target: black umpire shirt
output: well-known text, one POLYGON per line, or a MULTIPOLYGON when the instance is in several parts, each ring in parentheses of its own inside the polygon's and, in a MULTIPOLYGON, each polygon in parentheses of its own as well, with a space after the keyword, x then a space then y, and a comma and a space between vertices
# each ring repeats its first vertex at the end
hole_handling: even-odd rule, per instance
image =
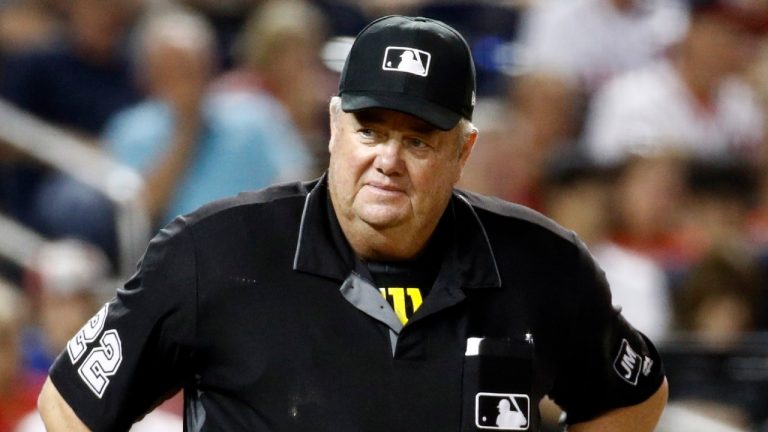
POLYGON ((605 278, 577 237, 530 209, 457 189, 440 223, 442 260, 435 280, 423 303, 403 326, 345 240, 331 207, 325 178, 316 181, 278 186, 215 203, 172 222, 151 241, 135 276, 77 333, 51 369, 52 382, 86 425, 95 431, 126 431, 132 422, 182 387, 185 391, 185 431, 439 432, 489 430, 539 430, 538 401, 548 393, 567 413, 568 423, 589 420, 613 408, 639 403, 655 393, 664 378, 660 359, 651 342, 627 323, 613 306, 605 278))

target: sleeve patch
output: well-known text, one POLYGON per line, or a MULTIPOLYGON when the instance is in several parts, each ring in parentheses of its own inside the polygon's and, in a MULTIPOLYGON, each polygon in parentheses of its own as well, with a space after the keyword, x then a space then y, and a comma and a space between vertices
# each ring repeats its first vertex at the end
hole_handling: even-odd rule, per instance
POLYGON ((67 344, 67 350, 70 360, 73 365, 78 362, 83 355, 87 350, 87 345, 95 341, 103 330, 107 317, 109 306, 108 302, 91 318, 84 325, 67 344))
POLYGON ((113 329, 107 330, 102 334, 108 313, 109 306, 107 302, 78 332, 67 344, 67 352, 73 365, 79 361, 88 350, 88 346, 98 339, 98 344, 92 349, 78 369, 78 375, 93 393, 101 400, 110 382, 109 378, 116 373, 123 359, 121 339, 117 330, 113 329))
POLYGON ((106 389, 110 382, 109 378, 116 373, 122 361, 122 356, 121 341, 118 332, 113 329, 105 332, 101 338, 99 343, 99 347, 93 349, 78 370, 78 374, 98 398, 102 398, 106 389))
MULTIPOLYGON (((637 385, 639 376, 646 362, 642 360, 642 356, 634 350, 626 339, 623 339, 620 348, 613 365, 615 372, 625 381, 634 386, 637 385)), ((650 371, 650 366, 649 364, 646 370, 650 371)))

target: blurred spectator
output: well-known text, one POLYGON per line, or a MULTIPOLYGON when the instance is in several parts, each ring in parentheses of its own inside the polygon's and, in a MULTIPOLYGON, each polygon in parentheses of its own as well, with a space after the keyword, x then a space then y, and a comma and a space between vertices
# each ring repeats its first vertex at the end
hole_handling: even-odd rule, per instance
POLYGON ((241 34, 237 51, 238 67, 232 72, 223 76, 215 85, 219 91, 251 93, 271 99, 271 103, 285 110, 305 142, 319 158, 325 157, 327 140, 327 103, 336 90, 338 78, 334 76, 323 66, 319 53, 327 37, 328 23, 321 10, 310 3, 302 0, 271 0, 263 3, 249 18, 241 34))
MULTIPOLYGON (((114 112, 138 100, 139 94, 132 81, 125 47, 131 25, 141 9, 143 0, 71 0, 63 3, 65 18, 60 37, 52 46, 21 52, 7 60, 0 83, 0 95, 33 115, 94 142, 106 121, 114 112)), ((0 169, 0 206, 11 215, 49 237, 76 236, 97 244, 114 255, 115 241, 111 225, 100 222, 113 218, 109 203, 94 190, 66 176, 49 172, 34 161, 21 160, 14 153, 0 152, 3 159, 0 169)))
POLYGON ((546 173, 544 191, 544 212, 566 228, 575 231, 587 245, 599 265, 604 270, 612 292, 613 304, 621 309, 624 316, 651 339, 662 340, 668 335, 672 318, 667 278, 662 268, 650 259, 611 240, 610 235, 610 191, 612 176, 608 171, 595 166, 585 158, 567 154, 549 163, 546 173))
POLYGON ((762 279, 754 257, 743 245, 724 245, 710 250, 702 260, 689 271, 676 295, 676 327, 680 330, 692 332, 701 340, 715 345, 722 346, 738 343, 739 339, 754 329, 759 311, 760 299, 763 294, 761 287, 762 279))
MULTIPOLYGON (((334 36, 342 36, 353 37, 360 32, 371 19, 366 15, 361 7, 361 2, 330 0, 313 0, 312 2, 323 11, 329 23, 330 31, 329 33, 334 36)), ((344 59, 339 60, 343 66, 344 59)))
POLYGON ((32 300, 37 319, 36 326, 28 330, 25 339, 25 355, 28 369, 45 375, 55 356, 65 348, 67 343, 81 327, 82 323, 90 318, 110 293, 112 287, 108 287, 108 263, 102 252, 92 245, 73 239, 66 239, 45 244, 35 255, 33 261, 29 265, 24 280, 24 285, 32 300))
POLYGON ((59 43, 49 48, 33 49, 19 54, 8 60, 0 89, 0 95, 40 118, 90 138, 97 137, 104 123, 113 112, 139 99, 130 75, 130 68, 125 54, 125 43, 131 23, 139 11, 139 0, 73 0, 68 2, 66 20, 59 43))
POLYGON ((413 15, 417 8, 425 4, 430 2, 430 0, 369 0, 364 2, 358 2, 368 16, 375 17, 397 14, 406 15, 413 15))
POLYGON ((265 95, 228 92, 209 92, 209 86, 215 71, 215 53, 212 30, 203 19, 192 13, 176 10, 170 10, 152 15, 143 28, 138 49, 143 78, 150 98, 117 114, 106 128, 104 137, 108 150, 119 160, 143 172, 146 180, 146 204, 155 222, 164 224, 177 215, 191 211, 207 202, 245 190, 258 188, 282 178, 302 177, 309 158, 305 153, 300 140, 283 110, 265 95))
MULTIPOLYGON (((697 340, 716 353, 738 348, 740 342, 754 330, 760 301, 762 280, 754 257, 747 248, 731 245, 713 248, 689 273, 676 296, 676 325, 679 330, 691 332, 697 340)), ((721 373, 724 365, 716 355, 687 356, 688 365, 675 363, 675 369, 681 376, 680 385, 671 396, 702 413, 745 429, 753 422, 765 418, 765 408, 768 398, 760 386, 743 386, 732 372, 721 373), (696 371, 697 379, 690 379, 691 371, 696 371)))
POLYGON ((661 153, 630 157, 613 169, 615 175, 610 192, 612 213, 610 235, 613 241, 622 246, 649 257, 668 271, 673 271, 684 267, 689 264, 690 258, 676 233, 681 223, 685 189, 686 161, 675 153, 661 153))
POLYGON ((513 97, 525 120, 530 123, 530 135, 522 138, 530 140, 539 154, 539 168, 544 164, 547 157, 565 144, 573 142, 579 136, 582 123, 581 113, 586 112, 591 96, 608 79, 624 71, 641 66, 657 56, 678 39, 685 22, 685 12, 675 1, 661 0, 569 0, 565 1, 544 1, 532 3, 523 23, 520 39, 519 76, 513 85, 513 97))
POLYGON ((37 382, 26 377, 23 371, 20 344, 20 334, 25 312, 20 294, 17 289, 8 284, 0 279, 0 431, 9 432, 13 426, 26 412, 35 407, 38 392, 42 384, 42 380, 37 382))
POLYGON ((505 97, 509 86, 509 74, 514 72, 518 57, 516 42, 519 35, 521 18, 526 10, 522 0, 481 2, 467 0, 447 1, 432 1, 426 2, 415 10, 415 15, 428 17, 442 21, 453 27, 463 35, 470 46, 475 63, 477 88, 477 97, 505 97))
POLYGON ((248 17, 256 7, 266 0, 164 0, 170 4, 179 4, 189 7, 198 13, 202 14, 207 22, 211 24, 215 35, 214 39, 217 53, 217 69, 228 70, 236 63, 235 54, 238 36, 248 17))
MULTIPOLYGON (((0 62, 7 56, 32 49, 42 48, 53 43, 53 36, 59 24, 56 16, 49 6, 42 0, 17 0, 0 2, 0 62)), ((2 80, 2 72, 0 72, 0 80, 2 80)))
POLYGON ((758 168, 758 179, 756 203, 749 216, 748 225, 750 239, 765 251, 768 258, 768 165, 762 163, 758 168))
POLYGON ((473 115, 473 122, 481 132, 478 141, 460 179, 460 187, 480 193, 499 197, 519 203, 537 207, 539 203, 534 201, 534 197, 530 192, 536 188, 531 170, 532 149, 522 145, 512 145, 509 131, 524 128, 525 124, 513 123, 516 116, 512 107, 503 99, 496 100, 486 99, 478 103, 473 115))
POLYGON ((726 0, 687 0, 693 3, 689 29, 677 49, 667 58, 640 70, 628 73, 614 80, 596 96, 591 117, 587 126, 586 142, 593 157, 604 163, 615 162, 628 154, 651 151, 657 147, 670 147, 695 157, 710 159, 726 159, 731 158, 754 159, 758 154, 764 135, 764 114, 752 89, 737 76, 744 73, 756 57, 758 44, 768 27, 768 4, 760 0, 737 2, 726 0))
POLYGON ((745 248, 751 246, 747 228, 747 223, 750 212, 754 205, 757 189, 757 176, 752 165, 744 162, 719 162, 693 161, 689 166, 687 172, 687 198, 684 204, 684 215, 680 230, 681 237, 687 248, 696 259, 703 256, 710 250, 726 245, 732 245, 745 248))
MULTIPOLYGON (((760 241, 759 229, 754 224, 754 210, 759 194, 759 184, 761 172, 748 163, 716 163, 696 162, 690 167, 688 177, 689 196, 684 205, 685 213, 684 221, 679 231, 682 242, 696 260, 700 259, 712 250, 727 248, 747 251, 754 256, 755 264, 762 273, 763 280, 768 281, 768 262, 766 256, 765 244, 760 241)), ((763 295, 759 304, 755 327, 759 330, 768 329, 768 295, 763 295)), ((762 291, 768 293, 763 286, 762 291)))

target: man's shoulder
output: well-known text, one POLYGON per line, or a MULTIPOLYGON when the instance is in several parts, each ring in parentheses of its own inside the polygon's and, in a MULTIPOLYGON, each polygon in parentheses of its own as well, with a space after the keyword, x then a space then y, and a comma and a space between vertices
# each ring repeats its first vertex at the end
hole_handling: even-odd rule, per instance
POLYGON ((571 242, 575 242, 575 234, 560 225, 548 217, 531 208, 495 197, 488 196, 464 190, 457 190, 456 194, 470 204, 487 230, 491 226, 497 226, 501 229, 527 230, 539 232, 543 235, 561 239, 571 242))
POLYGON ((213 201, 184 216, 187 226, 213 222, 227 217, 236 216, 249 212, 258 212, 264 215, 271 215, 279 217, 283 217, 298 210, 299 216, 306 197, 316 184, 318 180, 311 181, 280 183, 255 191, 242 192, 237 195, 213 201))

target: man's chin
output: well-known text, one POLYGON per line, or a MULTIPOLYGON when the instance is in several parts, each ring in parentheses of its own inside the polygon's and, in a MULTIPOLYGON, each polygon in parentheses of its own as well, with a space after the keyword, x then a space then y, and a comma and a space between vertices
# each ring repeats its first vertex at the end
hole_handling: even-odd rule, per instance
POLYGON ((373 211, 369 210, 364 212, 358 213, 358 217, 369 226, 377 230, 383 230, 395 227, 402 224, 405 218, 402 212, 392 211, 392 209, 378 209, 373 211))

